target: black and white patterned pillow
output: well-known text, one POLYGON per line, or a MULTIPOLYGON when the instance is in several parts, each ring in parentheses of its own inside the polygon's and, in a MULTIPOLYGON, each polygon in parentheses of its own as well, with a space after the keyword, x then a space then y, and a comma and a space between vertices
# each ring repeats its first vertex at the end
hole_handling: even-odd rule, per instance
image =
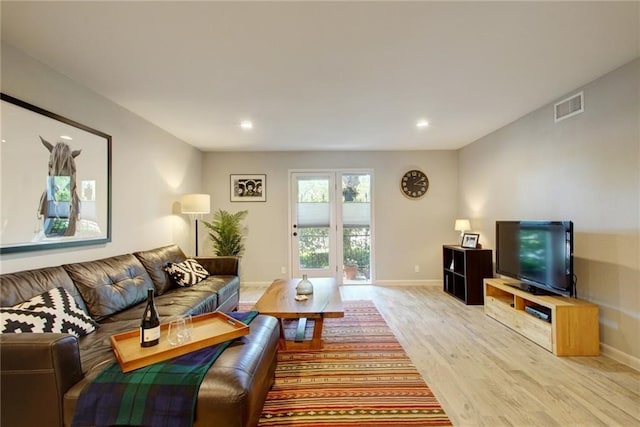
POLYGON ((209 274, 207 270, 193 258, 189 258, 180 263, 168 263, 165 270, 176 284, 183 287, 195 285, 196 284, 209 276, 209 274))
POLYGON ((86 335, 96 330, 98 324, 80 308, 70 294, 63 288, 54 288, 29 300, 12 307, 0 307, 0 333, 41 333, 45 332, 60 333, 69 333, 79 337, 86 335))

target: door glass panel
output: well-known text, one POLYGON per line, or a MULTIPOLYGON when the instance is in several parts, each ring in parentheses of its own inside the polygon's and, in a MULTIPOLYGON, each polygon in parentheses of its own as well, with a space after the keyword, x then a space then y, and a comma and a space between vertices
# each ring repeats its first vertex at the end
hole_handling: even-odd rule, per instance
POLYGON ((371 176, 367 173, 351 173, 342 175, 342 230, 344 283, 371 283, 371 176))
POLYGON ((331 218, 330 187, 330 178, 326 176, 297 176, 297 185, 296 221, 297 229, 297 258, 298 270, 302 273, 313 275, 330 270, 330 228, 331 218))
POLYGON ((327 269, 329 266, 329 231, 328 227, 301 227, 299 231, 300 247, 299 257, 300 269, 327 269))

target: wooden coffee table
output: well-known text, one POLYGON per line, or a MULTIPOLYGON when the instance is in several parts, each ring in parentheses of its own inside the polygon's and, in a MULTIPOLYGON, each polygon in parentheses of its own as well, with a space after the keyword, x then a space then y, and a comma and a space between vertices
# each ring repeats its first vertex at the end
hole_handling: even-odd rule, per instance
POLYGON ((323 322, 325 318, 337 318, 344 317, 344 310, 338 286, 334 278, 310 278, 314 291, 306 301, 296 301, 296 286, 301 279, 278 279, 273 282, 256 304, 254 309, 263 314, 274 316, 279 319, 280 329, 280 336, 279 349, 287 351, 296 350, 317 350, 322 348, 322 337, 323 322), (294 340, 287 340, 284 333, 283 319, 299 319, 294 340), (312 340, 304 340, 307 319, 314 319, 314 327, 312 340))

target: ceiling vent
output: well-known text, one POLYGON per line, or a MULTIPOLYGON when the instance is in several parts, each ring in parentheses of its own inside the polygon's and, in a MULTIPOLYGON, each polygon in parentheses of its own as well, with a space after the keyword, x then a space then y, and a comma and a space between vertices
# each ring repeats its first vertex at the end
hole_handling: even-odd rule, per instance
POLYGON ((554 117, 556 123, 567 118, 583 112, 584 110, 584 95, 582 91, 565 99, 559 102, 554 105, 554 117))

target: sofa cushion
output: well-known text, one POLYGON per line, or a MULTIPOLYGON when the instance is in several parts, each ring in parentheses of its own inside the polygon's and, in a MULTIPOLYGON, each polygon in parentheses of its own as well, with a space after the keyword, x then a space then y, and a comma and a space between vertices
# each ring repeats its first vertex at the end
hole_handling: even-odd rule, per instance
POLYGON ((46 332, 57 333, 69 333, 79 337, 86 335, 96 330, 97 325, 76 303, 72 297, 63 287, 52 289, 13 307, 0 308, 0 333, 42 333, 46 332))
MULTIPOLYGON (((154 301, 161 323, 165 323, 172 317, 189 314, 196 315, 215 311, 219 308, 218 299, 218 295, 207 286, 204 287, 200 285, 207 283, 211 278, 208 278, 203 281, 193 286, 187 288, 183 287, 176 287, 159 296, 155 297, 154 301)), ((114 314, 103 320, 100 324, 133 320, 137 320, 139 323, 147 303, 143 302, 135 306, 114 314)))
POLYGON ((209 272, 194 259, 190 258, 180 263, 168 263, 165 270, 176 284, 183 287, 195 285, 196 284, 209 276, 209 272))
MULTIPOLYGON (((218 296, 218 306, 222 307, 230 298, 234 297, 239 298, 238 293, 239 293, 240 279, 236 276, 210 276, 196 286, 202 286, 206 285, 208 289, 215 292, 218 296)), ((237 304, 234 308, 229 307, 219 308, 219 310, 226 310, 230 311, 237 308, 237 304)))
POLYGON ((92 317, 99 321, 112 314, 134 305, 146 299, 147 295, 147 289, 153 288, 153 282, 140 262, 132 253, 88 262, 69 264, 63 266, 80 292, 92 317))
POLYGON ((113 363, 117 361, 111 345, 111 336, 117 334, 140 329, 140 318, 131 320, 107 323, 101 322, 97 331, 78 340, 82 371, 85 375, 89 371, 96 368, 101 369, 105 367, 107 363, 113 363))
POLYGON ((179 263, 184 261, 187 257, 177 245, 170 245, 150 250, 135 252, 134 254, 142 264, 153 281, 157 294, 161 295, 173 287, 176 285, 171 281, 168 273, 163 269, 170 263, 179 263))
POLYGON ((0 293, 0 306, 5 307, 10 307, 20 303, 49 290, 59 287, 62 287, 72 296, 79 307, 84 311, 88 313, 83 300, 78 290, 65 270, 60 266, 56 266, 4 274, 0 275, 0 281, 2 285, 2 290, 0 293))

